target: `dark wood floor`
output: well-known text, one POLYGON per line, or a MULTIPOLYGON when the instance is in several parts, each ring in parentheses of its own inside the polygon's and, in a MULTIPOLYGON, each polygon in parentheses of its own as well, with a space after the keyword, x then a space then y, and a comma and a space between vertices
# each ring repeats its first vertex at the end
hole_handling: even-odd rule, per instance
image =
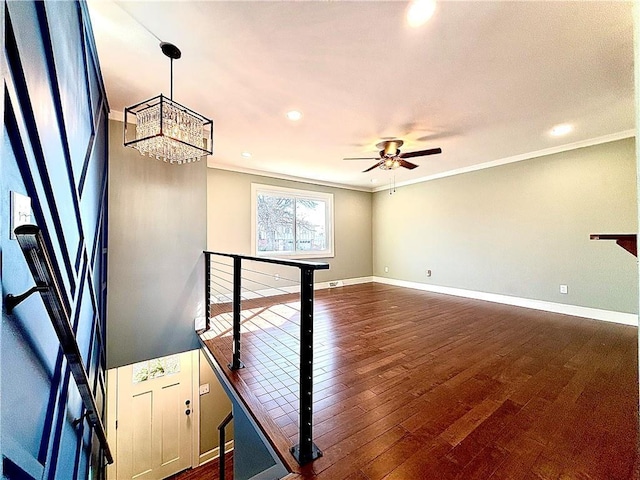
MULTIPOLYGON (((340 480, 489 479, 637 479, 638 377, 637 328, 497 304, 370 283, 315 292, 314 439, 325 456, 300 469, 287 450, 297 442, 297 346, 298 326, 297 299, 281 298, 289 305, 243 304, 243 359, 246 369, 226 373, 234 388, 250 408, 286 465, 297 474, 291 478, 340 480)), ((222 323, 215 334, 203 335, 206 344, 221 365, 226 365, 231 355, 231 339, 222 323)), ((219 320, 229 317, 221 310, 219 320)))
MULTIPOLYGON (((220 480, 219 469, 219 457, 199 467, 191 469, 185 471, 167 478, 166 480, 220 480)), ((225 455, 225 480, 233 480, 233 452, 230 452, 225 455)))

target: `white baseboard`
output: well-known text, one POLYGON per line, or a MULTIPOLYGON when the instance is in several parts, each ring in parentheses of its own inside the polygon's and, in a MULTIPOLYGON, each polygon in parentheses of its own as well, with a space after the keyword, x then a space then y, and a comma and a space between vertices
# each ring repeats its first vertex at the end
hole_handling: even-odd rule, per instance
MULTIPOLYGON (((209 462, 216 459, 220 457, 220 451, 219 447, 215 447, 215 448, 208 451, 204 453, 199 456, 199 466, 209 462)), ((225 443, 225 454, 233 450, 234 446, 234 440, 230 440, 225 443)))
POLYGON ((369 283, 373 281, 372 275, 367 277, 361 277, 330 281, 326 282, 316 283, 313 289, 318 290, 337 287, 342 286, 354 285, 358 284, 369 283))
POLYGON ((586 318, 634 326, 638 326, 638 314, 633 314, 599 309, 524 298, 462 289, 407 281, 383 277, 373 276, 374 282, 438 293, 516 306, 586 318))

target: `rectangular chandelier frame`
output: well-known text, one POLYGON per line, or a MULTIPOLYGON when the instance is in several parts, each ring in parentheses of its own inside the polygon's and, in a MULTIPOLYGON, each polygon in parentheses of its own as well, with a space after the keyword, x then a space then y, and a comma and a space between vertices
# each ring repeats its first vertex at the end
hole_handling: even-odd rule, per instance
MULTIPOLYGON (((190 109, 170 99, 162 94, 138 103, 130 107, 125 108, 124 117, 124 146, 136 148, 143 154, 143 146, 148 145, 148 141, 163 136, 172 146, 186 148, 198 153, 198 157, 213 155, 213 134, 214 126, 213 121, 190 109), (166 114, 168 109, 173 109, 197 120, 201 125, 203 145, 202 146, 191 143, 174 135, 167 126, 166 114), (159 107, 159 125, 151 134, 144 136, 138 135, 139 115, 156 107, 159 107)), ((160 155, 150 153, 150 156, 155 156, 171 163, 186 163, 201 159, 193 157, 178 159, 164 158, 160 155)))

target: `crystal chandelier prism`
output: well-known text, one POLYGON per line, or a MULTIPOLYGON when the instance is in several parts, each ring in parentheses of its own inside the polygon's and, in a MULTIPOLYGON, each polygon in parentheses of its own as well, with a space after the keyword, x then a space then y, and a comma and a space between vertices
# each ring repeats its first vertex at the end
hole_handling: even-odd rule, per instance
POLYGON ((172 164, 183 164, 201 160, 204 155, 213 155, 213 121, 178 103, 173 100, 173 60, 181 58, 181 51, 174 45, 163 41, 160 45, 163 52, 171 61, 171 94, 169 98, 161 94, 125 109, 124 120, 124 145, 138 150, 141 154, 160 159, 172 164))

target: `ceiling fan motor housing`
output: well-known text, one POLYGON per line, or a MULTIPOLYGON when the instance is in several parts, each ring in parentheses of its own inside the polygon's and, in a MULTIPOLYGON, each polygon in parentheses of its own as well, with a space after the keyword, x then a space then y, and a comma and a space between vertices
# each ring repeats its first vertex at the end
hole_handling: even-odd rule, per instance
POLYGON ((405 143, 401 140, 387 140, 377 144, 376 147, 381 148, 380 155, 382 157, 391 157, 398 156, 400 153, 399 147, 401 147, 405 143))

